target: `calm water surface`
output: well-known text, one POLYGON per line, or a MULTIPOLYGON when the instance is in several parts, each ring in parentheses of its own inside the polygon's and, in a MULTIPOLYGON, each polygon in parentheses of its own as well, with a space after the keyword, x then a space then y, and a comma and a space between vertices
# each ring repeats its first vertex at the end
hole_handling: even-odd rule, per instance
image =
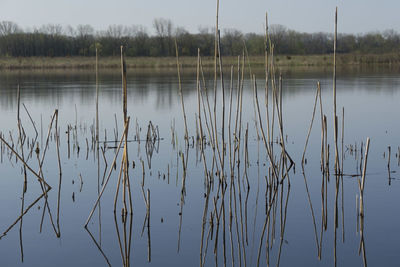
MULTIPOLYGON (((116 150, 114 140, 121 137, 123 130, 121 84, 121 75, 117 72, 101 72, 99 90, 100 152, 98 157, 93 140, 96 92, 95 75, 91 71, 73 72, 4 72, 0 74, 0 129, 6 141, 14 146, 19 154, 17 118, 17 84, 21 92, 21 122, 26 135, 24 150, 28 165, 38 172, 38 162, 35 151, 28 157, 35 135, 34 128, 22 104, 26 106, 37 128, 40 154, 44 148, 51 117, 56 108, 59 112, 61 175, 60 183, 54 127, 42 169, 44 178, 52 188, 48 194, 48 209, 44 197, 31 206, 43 193, 34 175, 28 171, 27 192, 23 193, 24 178, 22 164, 4 145, 1 151, 0 178, 0 234, 10 229, 0 240, 0 266, 122 266, 128 254, 131 266, 200 266, 200 257, 206 266, 218 264, 256 266, 258 259, 260 265, 283 266, 340 266, 397 266, 400 218, 397 204, 400 198, 399 154, 400 75, 394 70, 344 70, 339 72, 337 97, 339 124, 339 151, 341 151, 342 107, 344 107, 344 177, 337 178, 333 175, 334 145, 332 132, 333 108, 331 72, 319 70, 284 71, 282 101, 283 119, 286 148, 296 165, 289 170, 290 186, 287 178, 277 191, 266 188, 269 163, 263 142, 258 139, 252 87, 248 79, 244 82, 240 169, 235 169, 232 187, 230 168, 224 168, 228 179, 224 200, 220 196, 216 176, 207 203, 204 167, 196 137, 197 94, 195 73, 184 73, 182 84, 190 138, 188 150, 184 141, 184 126, 176 73, 128 72, 128 115, 132 118, 128 133, 129 171, 132 194, 133 214, 125 225, 121 219, 122 200, 119 199, 115 218, 113 206, 121 160, 120 154, 100 203, 86 229, 84 225, 95 202, 104 177, 108 175, 116 150), (323 177, 320 167, 321 133, 320 112, 318 108, 308 144, 304 174, 301 169, 301 158, 312 115, 317 81, 321 81, 323 112, 327 115, 330 150, 330 174, 324 197, 321 193, 323 177), (371 138, 364 194, 365 214, 363 226, 363 244, 360 249, 361 234, 356 204, 362 151, 367 137, 371 138), (150 121, 159 131, 159 139, 147 151, 152 150, 151 159, 146 151, 146 135, 150 121), (142 192, 142 159, 145 173, 144 191, 150 190, 150 228, 146 220, 146 206, 142 192), (248 126, 248 164, 246 169, 249 186, 245 175, 243 147, 248 126), (326 207, 326 229, 323 222, 323 202, 326 207), (390 170, 388 170, 388 150, 391 146, 390 170), (72 127, 68 152, 68 126, 72 127), (23 210, 27 213, 13 226, 23 210), (187 161, 186 176, 181 165, 187 161), (205 228, 202 223, 206 205, 205 228), (274 191, 276 199, 269 207, 274 191), (270 207, 270 217, 265 216, 270 207), (262 236, 265 222, 267 227, 262 236)), ((263 123, 265 128, 264 85, 263 75, 259 75, 258 85, 263 123)), ((208 145, 205 153, 208 169, 212 167, 212 148, 208 145)), ((236 80, 233 92, 233 115, 236 110, 236 80)), ((212 86, 211 75, 206 77, 209 93, 212 86)), ((226 88, 227 109, 226 120, 228 120, 229 92, 226 88)), ((217 112, 220 119, 223 111, 219 105, 217 112)), ((229 145, 225 165, 229 166, 229 145)), ((221 142, 222 130, 219 125, 218 135, 221 142)), ((217 102, 221 104, 221 94, 219 90, 217 102)), ((275 154, 281 148, 275 143, 275 154)), ((224 86, 229 89, 229 77, 224 86)))

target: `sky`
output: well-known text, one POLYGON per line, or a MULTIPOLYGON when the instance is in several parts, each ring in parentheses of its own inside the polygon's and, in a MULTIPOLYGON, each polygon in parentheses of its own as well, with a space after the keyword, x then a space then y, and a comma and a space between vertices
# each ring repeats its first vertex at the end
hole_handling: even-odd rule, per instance
MULTIPOLYGON (((97 30, 104 30, 111 24, 134 25, 142 25, 146 27, 149 33, 154 33, 152 21, 156 18, 166 18, 171 20, 175 26, 180 26, 193 33, 198 32, 199 26, 210 27, 215 26, 216 0, 104 0, 0 0, 0 21, 6 20, 15 22, 24 29, 31 29, 48 23, 75 26, 82 24, 89 24, 97 30)), ((333 32, 334 26, 334 14, 336 6, 338 7, 338 32, 345 33, 363 33, 393 29, 400 32, 400 20, 397 15, 400 10, 400 0, 347 0, 220 0, 220 15, 219 23, 220 29, 237 29, 245 33, 251 32, 262 33, 265 25, 265 15, 267 11, 269 24, 280 24, 297 31, 304 32, 333 32)))

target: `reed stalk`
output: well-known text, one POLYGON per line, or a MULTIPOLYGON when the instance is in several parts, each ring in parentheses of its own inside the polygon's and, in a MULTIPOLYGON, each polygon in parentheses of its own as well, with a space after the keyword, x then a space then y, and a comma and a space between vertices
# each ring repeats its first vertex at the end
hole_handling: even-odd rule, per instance
POLYGON ((363 168, 362 175, 361 184, 359 181, 360 197, 360 206, 359 204, 360 210, 360 216, 363 217, 364 217, 364 199, 363 201, 365 182, 366 172, 368 156, 370 140, 370 138, 368 137, 366 142, 365 153, 363 164, 363 168))
POLYGON ((338 150, 338 136, 337 121, 336 100, 336 65, 337 57, 336 59, 337 47, 337 12, 338 10, 336 6, 335 16, 335 20, 334 41, 334 55, 333 62, 334 66, 333 73, 333 104, 334 114, 333 118, 334 126, 334 132, 335 152, 335 172, 336 174, 340 173, 339 157, 338 150))
POLYGON ((178 82, 179 94, 181 99, 181 103, 184 120, 185 132, 185 139, 187 143, 189 138, 188 133, 187 122, 183 96, 181 81, 180 67, 179 58, 178 47, 176 39, 175 40, 175 45, 176 59, 178 78, 178 82))
POLYGON ((311 132, 314 119, 315 115, 315 114, 317 103, 319 92, 319 85, 318 83, 315 96, 315 100, 313 110, 312 117, 310 125, 306 139, 304 150, 302 156, 302 165, 304 165, 305 155, 309 139, 311 132))

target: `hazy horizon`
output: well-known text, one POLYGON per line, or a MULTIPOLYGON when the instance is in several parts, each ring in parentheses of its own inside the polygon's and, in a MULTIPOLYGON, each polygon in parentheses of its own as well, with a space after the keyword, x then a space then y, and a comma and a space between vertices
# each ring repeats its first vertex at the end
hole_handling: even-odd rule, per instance
MULTIPOLYGON (((216 0, 191 1, 177 0, 164 1, 160 0, 154 0, 150 2, 133 2, 126 0, 117 0, 112 2, 100 0, 93 0, 79 1, 75 0, 63 1, 38 0, 34 1, 24 0, 0 0, 0 21, 8 20, 17 23, 23 30, 31 30, 47 24, 59 24, 65 27, 69 25, 75 27, 80 24, 88 24, 98 31, 106 30, 109 25, 143 25, 149 34, 154 34, 153 23, 154 18, 163 18, 170 19, 175 26, 180 26, 192 33, 198 32, 198 27, 214 27, 216 0)), ((333 32, 335 6, 338 6, 338 32, 355 34, 389 30, 400 31, 400 23, 397 19, 397 11, 400 7, 400 2, 392 0, 385 1, 385 5, 371 0, 355 0, 349 3, 336 0, 327 2, 315 0, 296 1, 292 0, 273 0, 269 1, 255 0, 248 1, 244 4, 238 0, 232 0, 228 1, 220 0, 220 10, 219 25, 222 31, 226 29, 237 29, 244 33, 263 33, 265 21, 265 12, 268 12, 269 24, 279 24, 296 31, 309 33, 320 32, 328 33, 333 32)))

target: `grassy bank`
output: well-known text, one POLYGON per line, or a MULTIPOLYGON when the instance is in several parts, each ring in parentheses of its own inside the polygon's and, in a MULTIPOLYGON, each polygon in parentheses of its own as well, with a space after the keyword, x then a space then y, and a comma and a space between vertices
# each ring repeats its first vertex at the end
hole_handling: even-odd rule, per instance
MULTIPOLYGON (((65 57, 61 58, 53 57, 32 57, 22 58, 4 57, 0 59, 0 69, 89 69, 94 68, 95 60, 93 57, 65 57)), ((389 65, 400 65, 400 54, 339 54, 337 60, 338 66, 389 65)), ((294 67, 331 66, 333 63, 332 55, 279 55, 275 57, 277 67, 294 67)), ((157 57, 127 57, 126 62, 128 68, 156 69, 176 68, 176 59, 173 57, 155 58, 157 57)), ((105 69, 120 68, 120 57, 105 57, 100 59, 99 67, 105 69)), ((197 62, 195 57, 182 57, 179 62, 185 67, 196 67, 197 62)), ((252 67, 262 67, 264 64, 264 56, 250 56, 250 62, 252 67)), ((237 57, 227 56, 223 58, 225 65, 237 64, 237 57)), ((214 62, 212 57, 203 57, 203 66, 208 67, 213 66, 214 62)))

